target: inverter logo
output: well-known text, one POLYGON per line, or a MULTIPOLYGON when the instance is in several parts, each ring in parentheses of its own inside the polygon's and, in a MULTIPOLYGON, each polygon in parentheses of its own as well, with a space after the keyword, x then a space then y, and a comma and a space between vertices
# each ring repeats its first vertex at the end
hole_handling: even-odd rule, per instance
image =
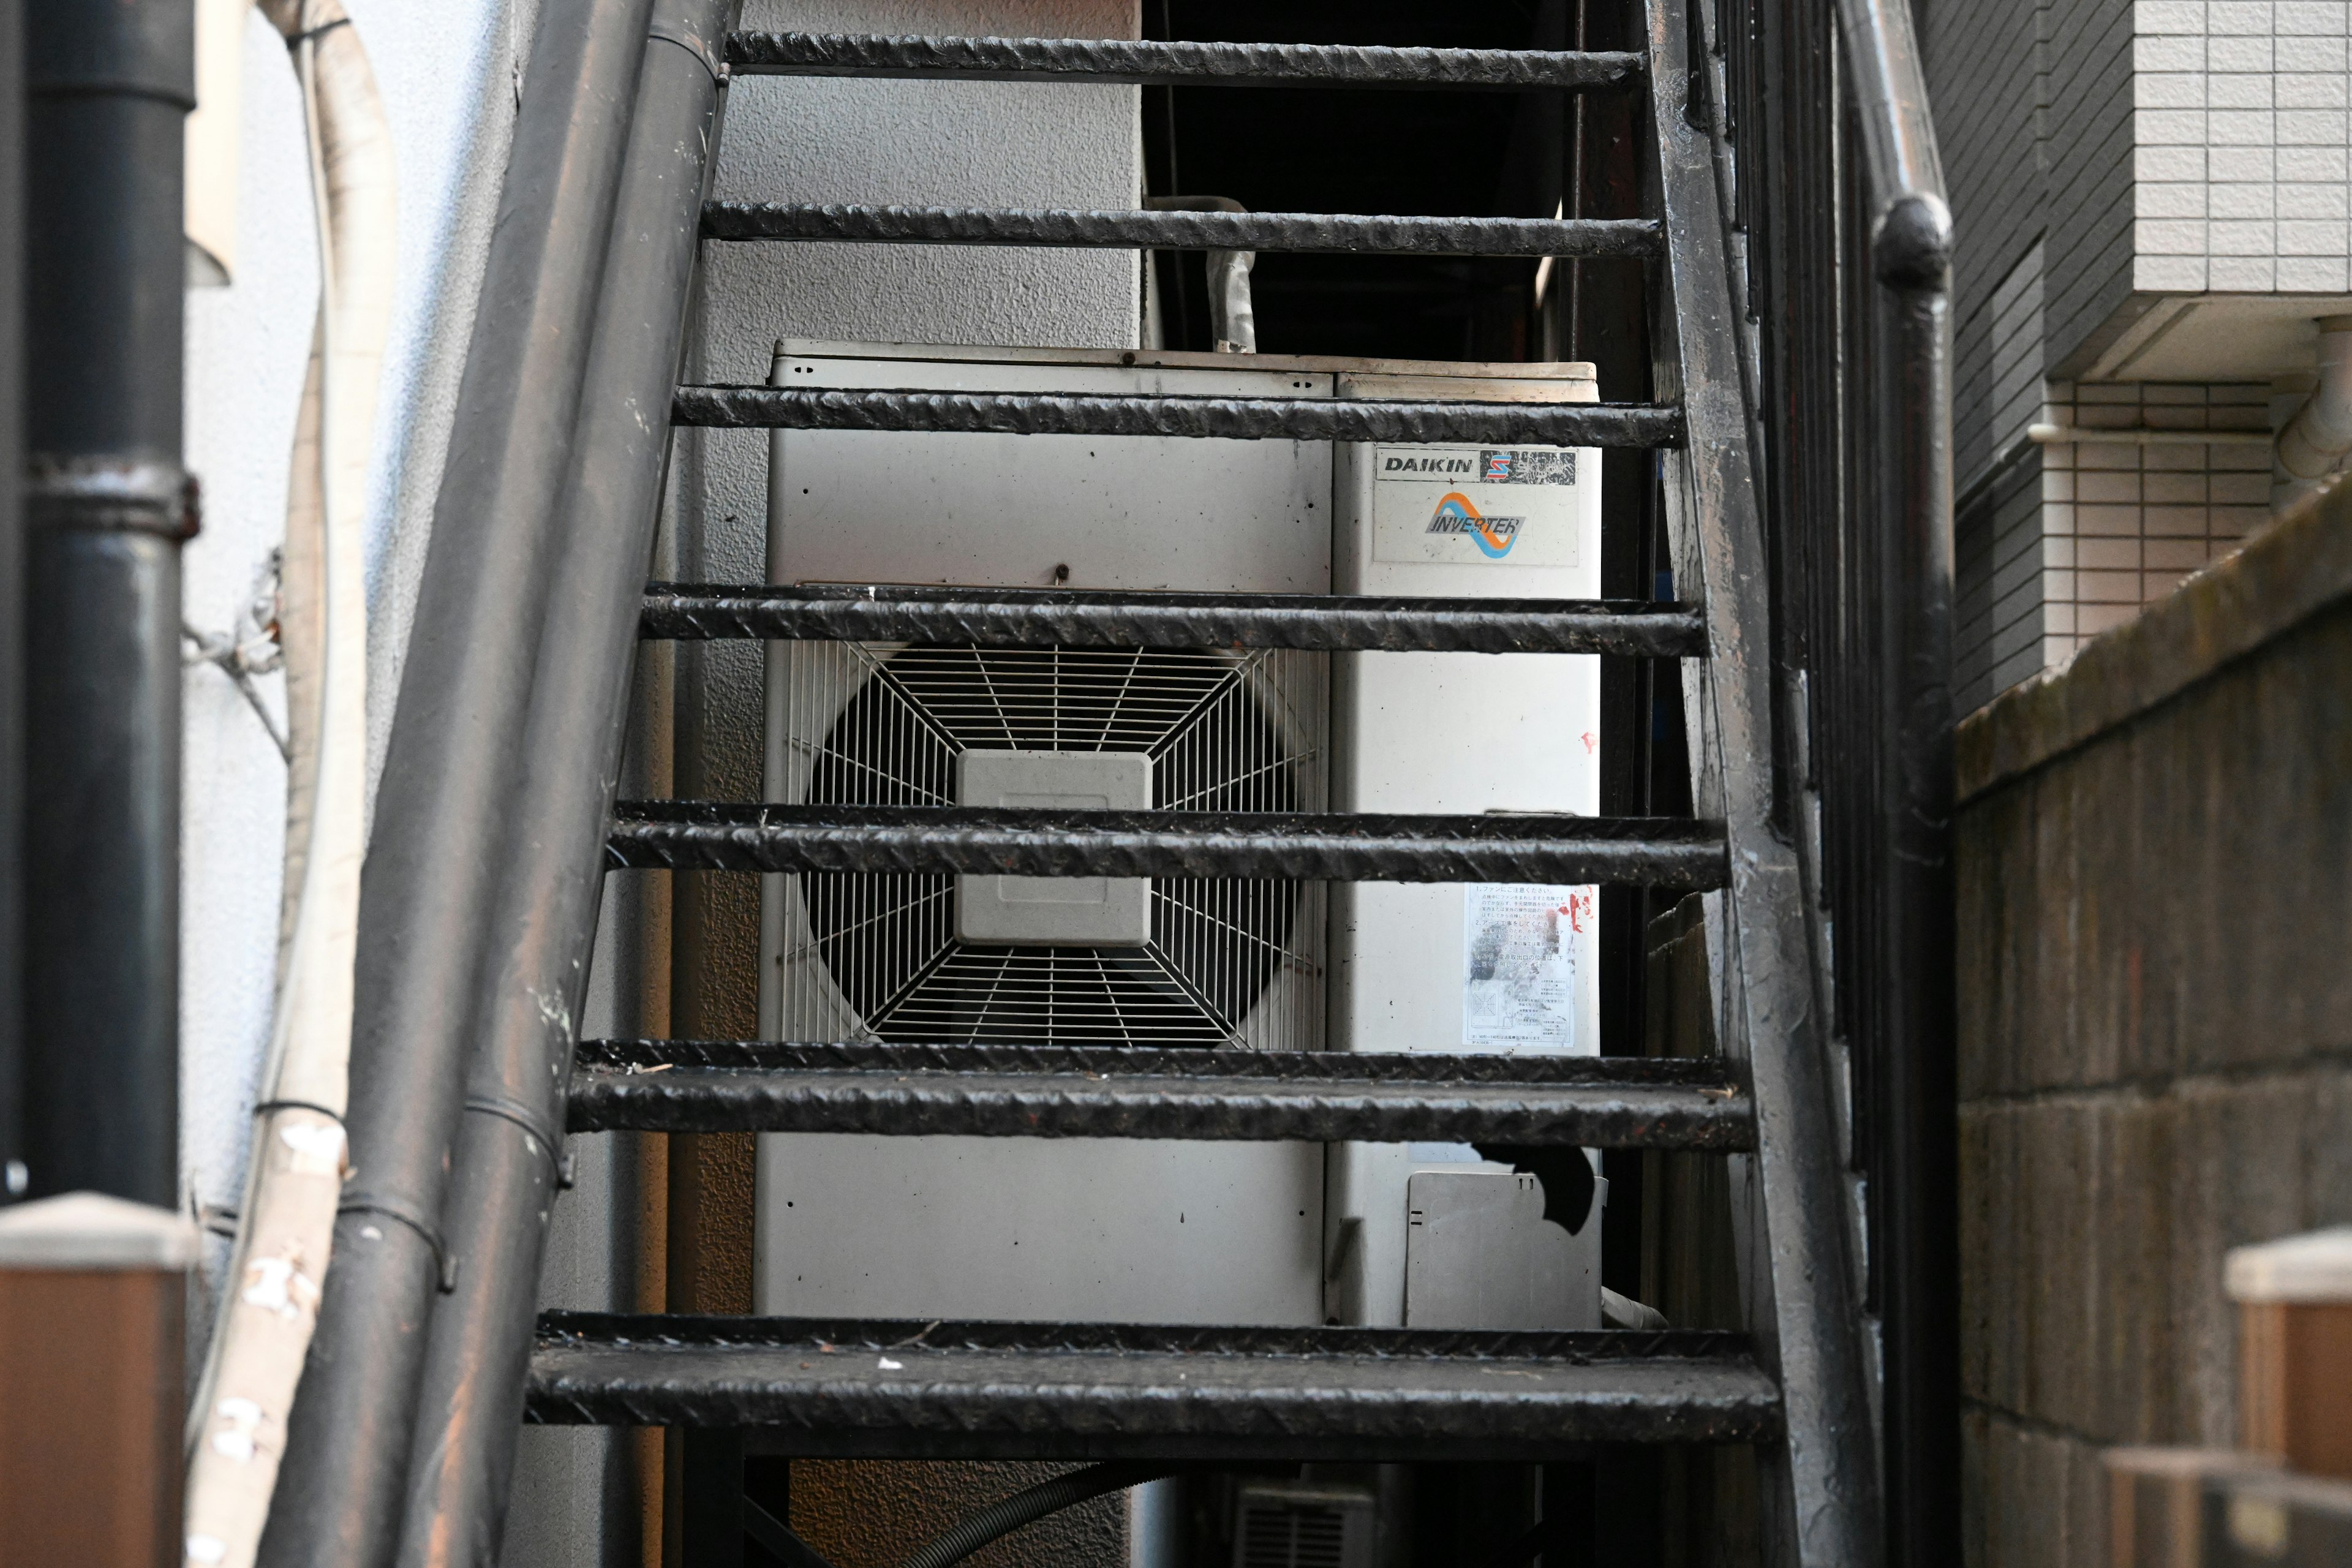
POLYGON ((1458 492, 1448 492, 1438 503, 1426 531, 1432 534, 1468 536, 1486 557, 1498 560, 1507 556, 1517 541, 1525 521, 1522 517, 1484 517, 1467 497, 1458 492))

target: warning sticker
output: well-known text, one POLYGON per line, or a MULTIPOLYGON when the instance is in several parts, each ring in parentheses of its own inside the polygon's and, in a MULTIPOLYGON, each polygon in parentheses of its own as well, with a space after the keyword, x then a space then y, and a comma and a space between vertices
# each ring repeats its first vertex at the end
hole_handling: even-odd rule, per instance
POLYGON ((1385 562, 1473 563, 1507 561, 1524 565, 1572 566, 1579 564, 1581 505, 1580 451, 1575 449, 1383 446, 1373 448, 1373 554, 1385 562))
POLYGON ((1463 1044, 1469 1048, 1576 1052, 1580 966, 1588 960, 1597 926, 1594 887, 1471 884, 1465 887, 1463 1044))

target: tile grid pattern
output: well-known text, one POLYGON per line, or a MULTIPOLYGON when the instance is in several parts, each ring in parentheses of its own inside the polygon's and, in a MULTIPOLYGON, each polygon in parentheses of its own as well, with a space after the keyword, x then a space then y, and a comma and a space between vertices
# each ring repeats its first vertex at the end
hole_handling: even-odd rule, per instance
MULTIPOLYGON (((2168 593, 2185 577, 2233 550, 2268 518, 2271 454, 2261 445, 2147 445, 2089 440, 2044 447, 2042 469, 2042 668, 2063 666, 2084 640, 2131 619, 2143 605, 2168 593)), ((2085 429, 2116 428, 2267 430, 2269 389, 2262 384, 2087 384, 2049 383, 2046 422, 2085 429)))
POLYGON ((2347 157, 2352 155, 2352 124, 2347 124, 2347 5, 2345 0, 2135 0, 2133 44, 2135 288, 2145 290, 2341 292, 2352 286, 2352 214, 2347 211, 2347 157))

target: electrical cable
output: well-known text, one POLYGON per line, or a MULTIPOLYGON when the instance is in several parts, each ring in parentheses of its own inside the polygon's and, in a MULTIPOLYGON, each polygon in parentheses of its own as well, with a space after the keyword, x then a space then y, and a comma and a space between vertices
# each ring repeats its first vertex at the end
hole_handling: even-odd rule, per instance
POLYGON ((975 1513, 904 1560, 901 1568, 950 1568, 996 1540, 1045 1516, 1112 1491, 1121 1490, 1181 1472, 1186 1465, 1150 1461, 1111 1461, 1068 1472, 1023 1490, 975 1513))

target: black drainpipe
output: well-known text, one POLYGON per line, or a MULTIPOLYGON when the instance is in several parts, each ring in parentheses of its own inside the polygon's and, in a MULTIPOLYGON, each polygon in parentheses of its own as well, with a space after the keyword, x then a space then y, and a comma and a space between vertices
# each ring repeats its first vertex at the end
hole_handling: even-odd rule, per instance
POLYGON ((524 740, 521 780, 504 809, 518 831, 502 863, 493 938, 472 1014, 478 1045, 447 1211, 451 1247, 467 1265, 434 1310, 399 1568, 466 1568, 498 1560, 518 1441, 548 1222, 558 1183, 565 1101, 604 871, 604 839, 623 750, 636 635, 669 444, 668 407, 682 352, 703 200, 719 118, 720 49, 741 0, 657 0, 644 59, 572 450, 575 457, 546 568, 560 613, 545 619, 524 740))
MULTIPOLYGON (((23 288, 25 259, 25 26, 21 0, 0 0, 0 476, 23 474, 23 288)), ((0 954, 21 955, 24 779, 23 716, 26 640, 22 497, 17 483, 0 483, 0 954)), ((21 1196, 29 1184, 23 1137, 23 973, 18 957, 0 963, 0 1205, 21 1196)))
POLYGON ((26 7, 26 183, 25 235, 26 516, 26 873, 24 1155, 32 1195, 87 1188, 169 1207, 177 1202, 177 1001, 181 546, 194 528, 194 503, 182 468, 183 120, 194 103, 193 9, 186 0, 36 1, 26 7))
POLYGON ((651 0, 582 0, 541 9, 465 370, 362 877, 349 1124, 354 1173, 343 1198, 319 1324, 289 1426, 285 1459, 259 1560, 265 1568, 382 1568, 394 1552, 433 1300, 461 1270, 498 1270, 502 1259, 457 1258, 443 1241, 444 1203, 474 1046, 473 1023, 501 862, 514 851, 512 804, 552 569, 558 494, 563 486, 651 0))

